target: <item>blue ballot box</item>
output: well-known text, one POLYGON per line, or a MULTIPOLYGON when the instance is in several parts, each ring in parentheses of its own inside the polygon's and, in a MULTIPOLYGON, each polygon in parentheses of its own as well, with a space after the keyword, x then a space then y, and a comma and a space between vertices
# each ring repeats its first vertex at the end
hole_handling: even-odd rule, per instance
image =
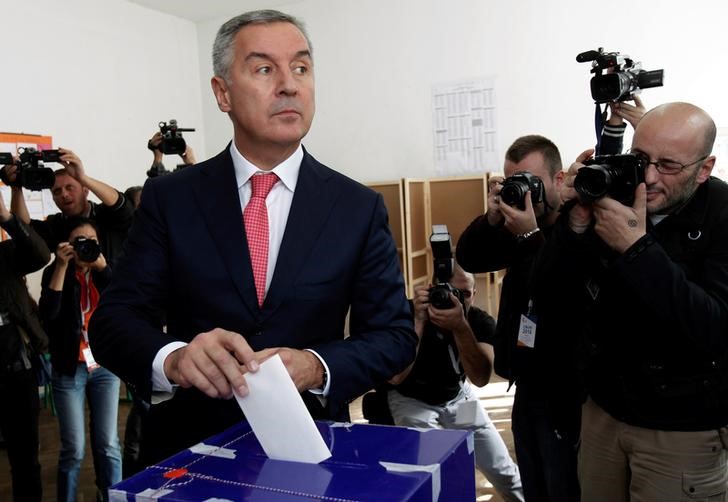
POLYGON ((268 459, 246 421, 139 473, 109 489, 110 501, 270 501, 281 502, 311 500, 338 501, 475 501, 473 433, 450 430, 422 430, 399 427, 359 424, 346 424, 320 421, 316 424, 333 456, 317 465, 268 459))

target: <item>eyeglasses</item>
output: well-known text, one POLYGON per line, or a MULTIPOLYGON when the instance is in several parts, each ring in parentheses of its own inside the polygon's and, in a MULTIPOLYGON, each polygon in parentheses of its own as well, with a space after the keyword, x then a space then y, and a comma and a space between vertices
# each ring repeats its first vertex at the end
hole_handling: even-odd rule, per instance
POLYGON ((646 170, 650 165, 654 165, 657 171, 662 174, 669 175, 676 175, 686 168, 704 160, 708 158, 708 154, 692 162, 685 164, 672 160, 664 159, 659 159, 655 161, 651 161, 648 155, 639 151, 631 151, 631 153, 639 158, 643 162, 646 170))

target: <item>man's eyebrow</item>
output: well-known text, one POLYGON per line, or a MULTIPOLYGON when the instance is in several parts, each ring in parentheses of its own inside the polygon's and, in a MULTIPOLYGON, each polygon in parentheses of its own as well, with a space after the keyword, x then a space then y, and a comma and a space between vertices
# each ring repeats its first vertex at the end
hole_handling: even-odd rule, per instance
MULTIPOLYGON (((263 59, 267 60, 272 61, 271 56, 265 53, 257 52, 251 52, 246 56, 245 60, 248 61, 252 59, 263 59)), ((311 54, 309 50, 300 50, 294 55, 294 59, 307 58, 311 59, 311 54)))

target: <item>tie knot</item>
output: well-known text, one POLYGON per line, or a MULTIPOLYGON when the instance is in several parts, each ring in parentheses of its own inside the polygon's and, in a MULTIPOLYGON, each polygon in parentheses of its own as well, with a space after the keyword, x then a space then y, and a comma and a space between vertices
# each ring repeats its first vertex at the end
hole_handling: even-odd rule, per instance
POLYGON ((275 173, 265 173, 263 174, 256 174, 251 177, 252 189, 252 193, 251 197, 258 197, 266 199, 270 191, 279 179, 275 173))

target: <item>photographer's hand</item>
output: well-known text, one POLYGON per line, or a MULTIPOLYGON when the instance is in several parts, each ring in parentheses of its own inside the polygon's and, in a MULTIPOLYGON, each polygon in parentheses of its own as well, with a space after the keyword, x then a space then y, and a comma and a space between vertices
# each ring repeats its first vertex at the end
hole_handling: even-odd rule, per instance
POLYGON ((194 152, 190 145, 186 143, 186 148, 184 152, 180 155, 185 165, 192 165, 196 164, 196 160, 194 152))
POLYGON ((647 218, 646 205, 646 185, 642 182, 635 191, 635 200, 632 206, 626 206, 609 197, 604 197, 596 201, 593 206, 593 210, 596 221, 595 230, 601 239, 617 252, 623 253, 646 233, 646 222, 647 218))
POLYGON ((487 344, 478 342, 467 319, 465 310, 457 297, 451 291, 450 298, 453 305, 450 309, 436 309, 430 305, 428 311, 432 323, 439 327, 452 333, 459 353, 461 362, 466 375, 474 385, 481 387, 489 382, 492 371, 493 357, 492 348, 487 344))
POLYGON ((525 208, 521 209, 514 206, 510 206, 501 200, 500 203, 500 212, 503 214, 505 221, 504 227, 514 236, 527 233, 539 227, 538 225, 533 206, 530 189, 524 196, 524 202, 525 208))
POLYGON ((579 203, 578 194, 574 188, 574 180, 579 169, 585 165, 582 163, 589 159, 594 153, 594 149, 587 149, 581 153, 570 167, 564 180, 560 193, 563 205, 572 200, 576 202, 569 213, 569 226, 572 231, 576 233, 584 233, 589 227, 593 219, 591 206, 579 203))
POLYGON ((90 268, 95 271, 100 271, 104 270, 107 266, 107 262, 103 254, 104 253, 100 253, 98 257, 94 262, 90 264, 90 268))
MULTIPOLYGON (((11 194, 10 211, 21 221, 26 224, 29 224, 31 219, 25 200, 22 187, 12 186, 11 189, 11 194)), ((18 169, 17 165, 11 164, 13 165, 6 165, 3 167, 8 183, 12 184, 16 182, 18 169)), ((17 156, 12 157, 17 161, 17 156)))
POLYGON ((486 215, 489 225, 494 227, 499 225, 503 222, 504 217, 500 210, 500 192, 502 187, 503 177, 499 176, 491 176, 488 181, 488 186, 487 209, 486 215))
POLYGON ((154 158, 154 163, 158 163, 162 162, 163 154, 158 148, 162 140, 162 135, 160 131, 157 131, 148 141, 148 146, 150 145, 155 148, 152 150, 154 158))
POLYGON ((621 124, 623 119, 630 123, 630 124, 634 130, 642 117, 646 112, 646 109, 641 99, 637 94, 633 97, 634 105, 624 102, 611 103, 610 106, 611 112, 609 122, 611 125, 612 123, 621 124), (615 118, 614 121, 611 119, 615 118))
POLYGON ((104 205, 112 207, 118 203, 121 196, 117 190, 106 184, 87 175, 84 167, 79 157, 73 151, 63 148, 59 148, 60 157, 61 163, 64 167, 69 175, 78 181, 81 185, 89 190, 97 196, 104 205))
POLYGON ((56 259, 54 268, 48 286, 50 290, 57 291, 63 291, 64 280, 69 261, 75 257, 75 252, 72 246, 69 242, 60 242, 55 251, 56 259))

